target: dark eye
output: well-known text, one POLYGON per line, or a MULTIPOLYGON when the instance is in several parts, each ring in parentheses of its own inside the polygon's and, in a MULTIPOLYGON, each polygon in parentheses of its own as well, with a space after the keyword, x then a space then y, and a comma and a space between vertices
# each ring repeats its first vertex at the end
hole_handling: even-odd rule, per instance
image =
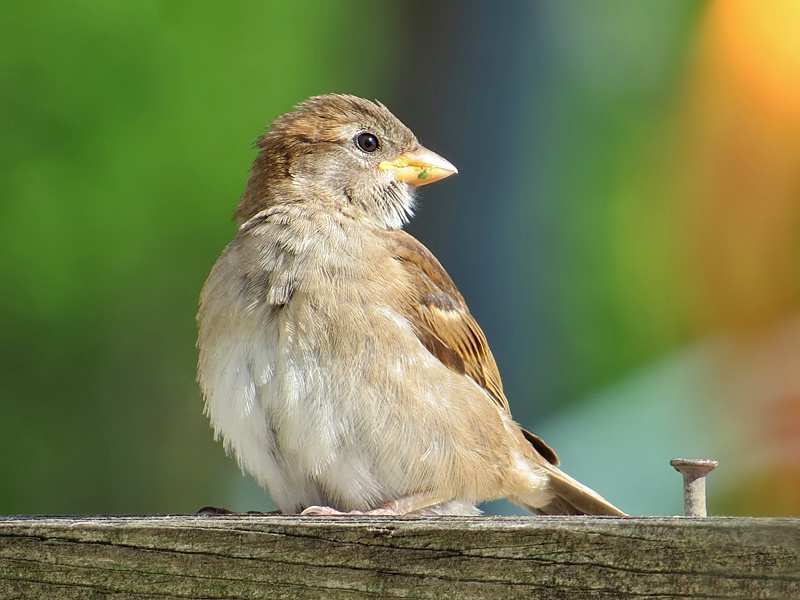
POLYGON ((371 133, 367 132, 364 132, 357 135, 355 140, 358 146, 362 151, 371 153, 377 150, 379 146, 377 137, 371 133))

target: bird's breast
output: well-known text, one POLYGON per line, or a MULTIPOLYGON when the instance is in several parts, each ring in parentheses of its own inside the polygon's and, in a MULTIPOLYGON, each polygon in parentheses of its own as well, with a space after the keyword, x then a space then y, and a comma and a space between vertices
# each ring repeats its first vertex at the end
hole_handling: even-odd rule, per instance
POLYGON ((401 419, 403 391, 410 371, 423 367, 407 348, 415 339, 407 321, 384 303, 385 286, 377 285, 382 259, 359 252, 359 239, 340 227, 325 237, 313 230, 314 243, 300 235, 266 229, 231 244, 215 266, 203 291, 200 315, 200 379, 206 398, 206 410, 218 435, 239 460, 242 467, 265 485, 282 508, 332 501, 324 496, 337 489, 343 506, 356 508, 389 498, 407 485, 407 469, 385 456, 390 450, 386 443, 401 419), (384 351, 392 359, 376 361, 376 354, 384 351))

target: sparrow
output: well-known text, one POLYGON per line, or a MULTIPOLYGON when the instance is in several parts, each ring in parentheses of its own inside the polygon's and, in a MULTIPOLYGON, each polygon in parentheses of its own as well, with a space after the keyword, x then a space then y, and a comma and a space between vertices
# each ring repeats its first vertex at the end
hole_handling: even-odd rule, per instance
POLYGON ((556 454, 541 438, 521 428, 512 418, 498 369, 486 339, 455 284, 431 252, 402 228, 414 214, 416 189, 458 172, 450 162, 420 145, 415 135, 383 105, 349 95, 336 94, 313 97, 277 118, 257 143, 259 151, 234 216, 238 230, 215 264, 203 288, 198 315, 198 379, 215 436, 270 495, 284 514, 479 514, 476 504, 503 497, 537 514, 624 515, 594 491, 560 471, 556 454))

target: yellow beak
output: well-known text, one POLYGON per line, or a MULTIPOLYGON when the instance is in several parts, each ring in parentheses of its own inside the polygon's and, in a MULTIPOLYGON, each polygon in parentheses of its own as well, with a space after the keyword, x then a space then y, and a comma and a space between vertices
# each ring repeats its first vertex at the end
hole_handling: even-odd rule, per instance
POLYGON ((422 147, 420 147, 412 151, 403 154, 393 161, 383 161, 378 165, 381 170, 394 172, 396 179, 415 186, 425 185, 440 180, 458 172, 455 166, 440 156, 422 147))

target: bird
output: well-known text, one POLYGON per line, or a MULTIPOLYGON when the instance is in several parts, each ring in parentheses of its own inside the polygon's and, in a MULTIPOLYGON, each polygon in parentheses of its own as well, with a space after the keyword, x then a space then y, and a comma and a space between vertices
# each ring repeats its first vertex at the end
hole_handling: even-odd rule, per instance
POLYGON ((403 229, 415 212, 417 188, 458 173, 450 162, 420 144, 415 135, 382 104, 344 93, 313 96, 277 118, 257 142, 258 153, 234 215, 238 230, 213 267, 202 289, 198 314, 198 380, 215 438, 268 493, 284 514, 327 515, 480 515, 479 503, 504 498, 539 515, 625 515, 601 496, 561 471, 556 453, 540 438, 513 421, 495 360, 485 337, 454 282, 431 252, 403 229))

